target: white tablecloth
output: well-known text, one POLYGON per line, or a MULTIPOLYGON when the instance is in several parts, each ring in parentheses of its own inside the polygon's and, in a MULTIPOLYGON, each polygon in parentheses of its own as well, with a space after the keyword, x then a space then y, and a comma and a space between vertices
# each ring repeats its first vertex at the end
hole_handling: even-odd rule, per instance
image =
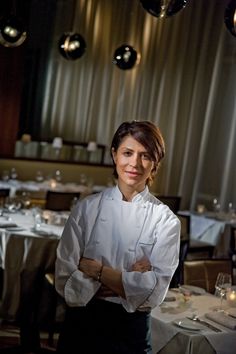
POLYGON ((5 221, 17 224, 17 226, 22 227, 22 231, 17 231, 0 228, 0 266, 3 270, 4 280, 2 297, 0 307, 0 317, 7 319, 15 319, 20 303, 20 296, 23 284, 22 281, 22 274, 30 273, 33 280, 33 275, 37 276, 38 271, 42 272, 53 269, 56 255, 56 248, 64 226, 52 225, 41 225, 45 235, 41 236, 33 231, 32 228, 34 225, 34 219, 31 211, 27 209, 24 213, 20 212, 12 214, 6 214, 0 217, 0 224, 5 221))
MULTIPOLYGON (((204 295, 192 295, 189 301, 185 303, 181 297, 179 301, 171 302, 165 302, 159 307, 152 310, 152 328, 153 354, 159 353, 192 354, 211 354, 215 353, 220 354, 235 354, 236 342, 236 332, 216 323, 204 318, 204 314, 209 312, 219 305, 220 299, 210 294, 206 294, 204 295), (222 332, 215 332, 210 329, 206 328, 200 331, 195 331, 185 330, 178 327, 173 322, 193 315, 194 314, 198 315, 201 318, 212 324, 216 327, 222 330, 222 332)), ((182 296, 175 293, 173 293, 174 296, 182 296)))
POLYGON ((92 193, 92 188, 85 185, 73 183, 64 183, 58 182, 54 179, 50 179, 42 182, 30 181, 8 180, 10 181, 0 181, 0 188, 10 188, 10 197, 14 197, 17 191, 22 190, 28 191, 32 197, 36 196, 37 197, 39 196, 45 199, 47 190, 52 190, 64 192, 80 192, 82 197, 92 193))

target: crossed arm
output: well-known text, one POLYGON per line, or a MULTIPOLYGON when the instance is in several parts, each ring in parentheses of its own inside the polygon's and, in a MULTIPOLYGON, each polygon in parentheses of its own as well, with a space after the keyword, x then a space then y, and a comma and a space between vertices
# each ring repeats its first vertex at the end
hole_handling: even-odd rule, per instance
MULTIPOLYGON (((98 280, 98 275, 100 281, 102 284, 97 294, 97 295, 106 297, 109 296, 120 296, 125 298, 125 294, 122 282, 122 272, 111 267, 103 266, 102 263, 93 259, 82 257, 79 264, 78 269, 88 276, 94 279, 94 280, 98 280)), ((132 267, 131 271, 135 271, 143 273, 151 270, 151 266, 150 262, 146 259, 142 259, 142 260, 135 262, 132 267)))

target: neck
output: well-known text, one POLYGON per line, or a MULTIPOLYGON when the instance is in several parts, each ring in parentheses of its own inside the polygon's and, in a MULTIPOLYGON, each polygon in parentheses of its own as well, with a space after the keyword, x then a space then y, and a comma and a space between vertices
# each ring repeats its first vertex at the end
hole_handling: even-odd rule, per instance
POLYGON ((122 194, 123 198, 123 200, 128 201, 126 202, 131 202, 134 196, 141 192, 145 189, 145 186, 142 187, 144 188, 138 188, 138 189, 125 185, 125 186, 119 183, 118 182, 118 186, 122 194))

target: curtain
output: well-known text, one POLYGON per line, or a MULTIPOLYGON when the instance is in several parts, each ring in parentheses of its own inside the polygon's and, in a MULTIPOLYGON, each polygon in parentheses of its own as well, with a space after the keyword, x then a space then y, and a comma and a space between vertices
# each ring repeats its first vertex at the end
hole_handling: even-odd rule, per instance
POLYGON ((229 1, 223 0, 189 0, 185 8, 169 18, 158 18, 151 15, 144 9, 139 0, 58 0, 54 32, 54 44, 51 49, 46 73, 42 119, 42 135, 45 139, 60 136, 66 140, 78 142, 96 141, 109 147, 113 133, 122 122, 128 120, 151 120, 159 126, 165 138, 167 151, 153 188, 156 193, 182 196, 181 208, 194 210, 199 202, 211 210, 213 198, 217 197, 221 204, 222 209, 227 209, 229 202, 236 203, 236 126, 236 78, 236 39, 227 29, 224 23, 224 10, 229 1), (64 59, 59 53, 57 43, 64 32, 76 32, 83 36, 87 44, 86 53, 76 61, 64 59), (115 49, 124 44, 131 44, 141 55, 140 63, 131 70, 121 70, 112 62, 115 49))

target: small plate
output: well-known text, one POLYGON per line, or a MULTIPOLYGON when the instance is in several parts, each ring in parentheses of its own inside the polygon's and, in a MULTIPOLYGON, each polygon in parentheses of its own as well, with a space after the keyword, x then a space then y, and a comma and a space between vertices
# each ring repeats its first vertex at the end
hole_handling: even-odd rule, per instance
POLYGON ((182 319, 174 321, 174 324, 183 329, 194 331, 199 331, 205 328, 200 324, 194 322, 185 318, 183 319, 182 319))
POLYGON ((18 226, 14 227, 7 227, 7 231, 13 232, 22 231, 25 229, 21 227, 16 227, 18 226))

